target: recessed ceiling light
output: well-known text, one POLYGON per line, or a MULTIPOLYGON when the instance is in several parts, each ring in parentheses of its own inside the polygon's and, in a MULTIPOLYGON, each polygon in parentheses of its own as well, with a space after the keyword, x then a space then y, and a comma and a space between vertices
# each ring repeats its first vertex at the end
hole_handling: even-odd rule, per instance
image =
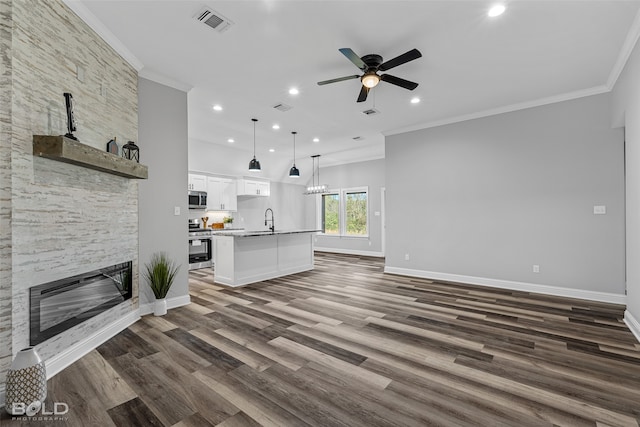
POLYGON ((276 151, 275 150, 274 148, 270 148, 269 151, 270 152, 272 153, 276 151))
POLYGON ((496 4, 489 9, 488 14, 489 17, 496 17, 502 14, 503 14, 506 9, 506 7, 502 4, 496 4))
POLYGON ((416 104, 420 103, 420 98, 416 97, 415 97, 410 100, 410 101, 412 104, 416 104))
POLYGON ((280 126, 278 124, 274 124, 272 127, 272 129, 276 130, 280 129, 280 126))
POLYGON ((313 142, 317 143, 318 142, 320 141, 319 138, 315 137, 317 138, 313 138, 313 142))
POLYGON ((236 141, 232 138, 229 138, 228 141, 228 143, 233 143, 236 141))
POLYGON ((213 106, 213 110, 218 111, 222 111, 223 107, 217 104, 213 106))
POLYGON ((299 90, 297 88, 293 87, 289 89, 289 94, 292 95, 297 95, 299 94, 299 90))

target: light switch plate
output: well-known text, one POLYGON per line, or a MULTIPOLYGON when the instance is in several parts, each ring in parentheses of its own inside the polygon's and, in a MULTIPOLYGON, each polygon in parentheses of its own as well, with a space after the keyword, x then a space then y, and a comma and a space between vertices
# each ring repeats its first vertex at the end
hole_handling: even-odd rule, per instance
POLYGON ((596 215, 602 215, 606 214, 606 206, 604 205, 597 205, 593 207, 593 214, 596 215))
POLYGON ((175 216, 179 216, 180 214, 180 208, 181 207, 178 206, 174 207, 174 214, 175 216))

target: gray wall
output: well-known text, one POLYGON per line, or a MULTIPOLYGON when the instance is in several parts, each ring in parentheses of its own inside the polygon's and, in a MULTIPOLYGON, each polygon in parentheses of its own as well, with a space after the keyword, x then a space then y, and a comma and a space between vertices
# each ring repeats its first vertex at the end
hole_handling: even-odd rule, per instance
MULTIPOLYGON (((361 238, 329 236, 318 235, 316 239, 316 247, 337 252, 358 253, 379 256, 383 256, 382 239, 382 205, 381 190, 385 185, 385 159, 368 161, 321 168, 320 173, 320 184, 325 184, 331 189, 339 189, 367 186, 369 199, 369 216, 368 220, 369 238, 365 239, 361 238), (375 212, 381 212, 377 217, 375 212)), ((321 203, 319 198, 317 203, 321 203)))
POLYGON ((631 320, 636 336, 640 341, 640 261, 640 208, 640 45, 636 45, 613 91, 612 114, 614 126, 625 126, 626 188, 626 267, 627 289, 627 312, 625 318, 631 320))
MULTIPOLYGON (((188 174, 187 169, 187 137, 188 133, 187 110, 187 93, 144 79, 140 77, 138 90, 139 96, 139 143, 141 155, 141 162, 149 166, 149 179, 140 183, 139 192, 140 244, 139 255, 141 272, 154 252, 163 251, 181 267, 167 298, 188 297, 188 251, 187 228, 188 203, 186 195, 188 174), (174 215, 174 207, 180 207, 180 215, 174 215)), ((140 296, 142 305, 155 299, 145 280, 141 277, 140 296)))
POLYGON ((600 95, 501 115, 386 137, 387 210, 387 267, 509 281, 618 295, 624 294, 624 172, 623 131, 610 128, 609 95, 600 95), (593 205, 606 205, 607 215, 593 215, 593 205), (532 273, 534 263, 540 266, 540 273, 532 273))

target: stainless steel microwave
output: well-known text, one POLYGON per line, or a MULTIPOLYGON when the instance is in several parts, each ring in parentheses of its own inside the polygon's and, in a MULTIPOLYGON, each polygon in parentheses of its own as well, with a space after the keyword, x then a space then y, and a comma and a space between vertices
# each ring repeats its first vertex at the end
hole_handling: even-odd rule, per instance
POLYGON ((200 191, 188 191, 189 209, 206 209, 207 205, 207 193, 200 191))

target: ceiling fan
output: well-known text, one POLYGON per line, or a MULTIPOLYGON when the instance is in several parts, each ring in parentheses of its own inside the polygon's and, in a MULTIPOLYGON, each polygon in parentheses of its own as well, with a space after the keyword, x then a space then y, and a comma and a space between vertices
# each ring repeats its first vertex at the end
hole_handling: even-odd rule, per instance
POLYGON ((362 102, 366 100, 370 89, 376 86, 381 80, 404 88, 410 90, 414 90, 419 84, 388 74, 379 75, 378 72, 383 72, 421 57, 421 53, 416 49, 413 49, 388 61, 384 62, 382 56, 375 54, 370 54, 360 57, 351 48, 342 48, 338 50, 344 55, 355 65, 365 73, 361 75, 353 75, 322 81, 316 84, 322 85, 359 78, 361 79, 362 87, 356 102, 362 102))

